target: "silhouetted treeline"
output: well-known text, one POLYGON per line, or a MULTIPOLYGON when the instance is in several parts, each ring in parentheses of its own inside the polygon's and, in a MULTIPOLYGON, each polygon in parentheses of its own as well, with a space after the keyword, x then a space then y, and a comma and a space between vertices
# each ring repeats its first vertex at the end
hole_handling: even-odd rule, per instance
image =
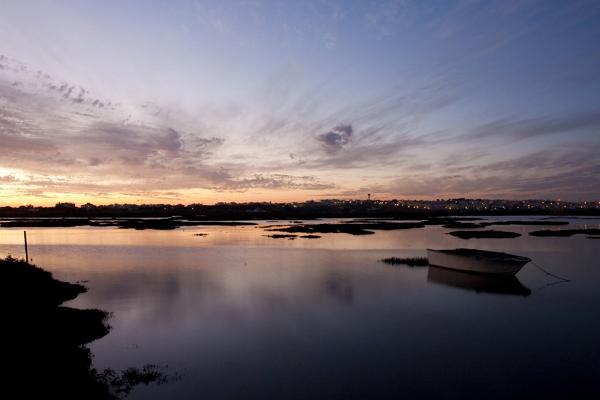
POLYGON ((123 204, 101 205, 85 204, 79 207, 72 203, 59 203, 52 207, 21 206, 17 207, 0 207, 0 217, 9 218, 31 217, 35 218, 68 217, 91 218, 118 218, 179 217, 197 220, 301 219, 336 217, 374 217, 419 218, 433 216, 464 215, 600 215, 600 203, 592 202, 567 202, 536 200, 513 201, 509 200, 459 199, 425 201, 409 200, 334 200, 310 201, 299 203, 267 203, 263 202, 239 203, 218 203, 213 205, 193 204, 188 205, 150 204, 123 204))

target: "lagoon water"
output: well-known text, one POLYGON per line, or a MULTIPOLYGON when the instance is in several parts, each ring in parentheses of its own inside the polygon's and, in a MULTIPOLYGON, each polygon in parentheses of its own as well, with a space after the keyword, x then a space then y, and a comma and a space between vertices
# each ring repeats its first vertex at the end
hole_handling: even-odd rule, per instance
MULTIPOLYGON (((108 228, 28 228, 30 254, 36 264, 52 271, 59 280, 86 281, 89 291, 68 305, 76 307, 96 307, 112 312, 110 334, 91 344, 95 367, 119 369, 148 364, 168 365, 167 373, 178 376, 165 384, 137 387, 130 399, 311 399, 598 398, 600 391, 600 241, 581 235, 569 237, 533 237, 526 234, 533 230, 568 227, 497 226, 493 228, 523 233, 516 239, 458 239, 445 234, 451 230, 436 226, 417 229, 377 232, 372 235, 323 234, 321 239, 271 239, 261 227, 198 227, 165 231, 139 231, 108 228), (525 266, 511 285, 487 285, 425 267, 391 266, 377 261, 385 257, 424 256, 426 248, 467 247, 508 252, 529 257, 549 271, 572 280, 561 284, 531 263, 525 266)), ((0 255, 22 256, 22 229, 0 229, 0 255)), ((600 219, 569 219, 571 227, 600 227, 600 219)))

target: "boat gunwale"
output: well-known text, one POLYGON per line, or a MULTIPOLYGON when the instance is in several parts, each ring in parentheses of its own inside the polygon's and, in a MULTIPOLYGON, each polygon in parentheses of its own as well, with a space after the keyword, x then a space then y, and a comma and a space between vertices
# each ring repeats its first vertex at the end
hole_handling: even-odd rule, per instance
POLYGON ((449 249, 432 249, 428 248, 427 251, 435 252, 452 255, 469 258, 485 259, 497 262, 522 262, 525 264, 532 261, 532 258, 507 253, 467 248, 449 249))

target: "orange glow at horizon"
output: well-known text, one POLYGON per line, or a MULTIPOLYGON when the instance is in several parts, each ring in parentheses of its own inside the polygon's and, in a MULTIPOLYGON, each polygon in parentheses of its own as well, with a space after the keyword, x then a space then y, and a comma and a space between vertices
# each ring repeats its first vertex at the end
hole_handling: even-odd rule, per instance
POLYGON ((36 196, 3 196, 0 200, 0 206, 17 206, 28 205, 48 207, 53 206, 57 203, 64 202, 74 203, 78 206, 88 203, 96 205, 121 204, 205 204, 210 205, 222 202, 236 202, 240 203, 251 202, 267 202, 282 203, 299 202, 329 198, 355 198, 359 196, 344 196, 331 193, 325 194, 317 194, 306 191, 264 191, 226 192, 206 191, 191 193, 183 193, 177 196, 173 195, 162 195, 158 193, 153 196, 134 196, 114 194, 100 197, 84 194, 48 193, 42 197, 36 196))

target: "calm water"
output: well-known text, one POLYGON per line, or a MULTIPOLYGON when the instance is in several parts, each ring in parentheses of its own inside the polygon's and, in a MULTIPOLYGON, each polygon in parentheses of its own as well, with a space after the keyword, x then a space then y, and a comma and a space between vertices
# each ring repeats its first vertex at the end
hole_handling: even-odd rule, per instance
MULTIPOLYGON (((119 369, 151 363, 169 366, 168 372, 181 374, 181 378, 161 386, 139 387, 131 394, 130 399, 281 399, 556 398, 597 398, 600 391, 600 242, 582 235, 569 238, 535 238, 525 233, 546 227, 501 226, 494 229, 517 231, 526 235, 516 239, 463 240, 446 235, 449 230, 439 227, 399 231, 383 231, 367 236, 327 234, 321 239, 270 239, 261 228, 251 227, 202 227, 169 231, 137 231, 106 228, 81 228, 27 229, 34 262, 52 271, 59 279, 87 281, 90 291, 69 304, 78 307, 97 307, 113 312, 111 334, 91 344, 95 367, 119 369), (426 247, 441 248, 468 247, 504 251, 527 256, 554 273, 568 277, 572 282, 547 286, 554 281, 530 263, 517 275, 517 281, 488 293, 489 285, 423 267, 388 266, 377 261, 386 256, 424 256, 426 247), (209 233, 204 238, 192 235, 197 232, 209 233)), ((22 255, 22 229, 0 229, 0 254, 22 255)), ((600 220, 572 219, 571 226, 600 227, 600 220)))

